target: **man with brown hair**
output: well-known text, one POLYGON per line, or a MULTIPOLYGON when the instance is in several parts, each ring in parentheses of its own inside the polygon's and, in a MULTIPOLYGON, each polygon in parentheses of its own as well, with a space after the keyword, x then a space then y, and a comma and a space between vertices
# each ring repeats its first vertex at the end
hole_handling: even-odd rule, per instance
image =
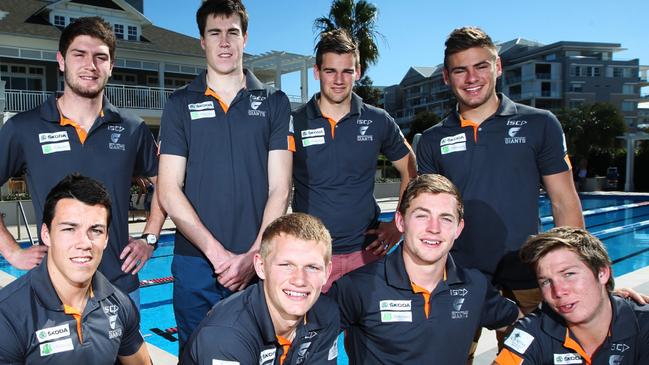
POLYGON ((489 36, 479 28, 463 27, 452 31, 446 42, 443 76, 457 100, 457 108, 439 124, 425 131, 418 145, 417 157, 419 173, 439 173, 449 178, 461 191, 466 207, 466 228, 458 239, 452 251, 455 259, 464 267, 477 268, 490 277, 506 296, 515 299, 523 312, 528 313, 537 307, 542 299, 533 274, 518 258, 518 251, 529 235, 537 233, 539 221, 538 204, 540 181, 551 199, 555 226, 584 226, 579 200, 573 182, 563 134, 560 123, 552 113, 513 102, 505 95, 496 92, 497 78, 502 74, 502 65, 496 47, 489 36))
POLYGON ((393 222, 378 223, 380 210, 373 196, 376 162, 380 153, 385 154, 399 173, 401 180, 400 194, 404 190, 407 183, 416 173, 413 153, 394 120, 383 110, 366 104, 352 91, 355 82, 361 75, 358 47, 345 30, 338 29, 333 31, 321 33, 316 49, 315 79, 320 81, 320 91, 304 106, 293 113, 293 125, 297 140, 293 164, 293 176, 295 191, 292 207, 294 211, 312 214, 323 220, 333 237, 333 271, 324 291, 338 278, 344 274, 379 258, 390 250, 401 237, 393 222))
MULTIPOLYGON (((62 31, 57 56, 58 65, 65 78, 63 95, 51 97, 40 106, 12 117, 0 130, 0 183, 25 170, 29 189, 36 213, 37 225, 42 221, 42 210, 46 195, 53 186, 65 176, 73 172, 78 172, 104 183, 114 200, 108 248, 98 269, 115 285, 139 303, 139 282, 137 273, 151 256, 164 220, 164 215, 158 206, 157 198, 153 199, 152 209, 141 239, 130 239, 128 229, 128 203, 132 176, 148 176, 154 183, 157 172, 156 144, 154 138, 142 119, 115 108, 104 95, 104 89, 113 69, 115 57, 115 38, 111 25, 100 17, 82 17, 73 22, 62 31)), ((14 266, 21 269, 29 269, 40 263, 47 246, 35 246, 22 250, 0 220, 0 252, 14 266)))
POLYGON ((203 2, 196 13, 201 45, 205 52, 207 69, 188 85, 174 92, 166 103, 161 122, 160 191, 161 202, 178 228, 176 235, 172 268, 174 279, 173 302, 181 349, 195 328, 215 303, 236 291, 245 288, 254 276, 253 258, 259 247, 263 230, 272 221, 286 212, 290 188, 293 142, 290 126, 290 102, 283 92, 268 87, 258 80, 251 71, 243 68, 244 48, 248 39, 248 16, 244 6, 239 0, 208 0, 203 2))
POLYGON ((395 252, 344 276, 334 283, 328 295, 337 300, 341 313, 341 326, 346 332, 346 346, 351 364, 424 364, 433 362, 443 364, 465 364, 475 331, 482 326, 494 329, 513 324, 519 312, 515 304, 498 293, 485 276, 475 269, 466 269, 456 264, 449 253, 454 242, 464 228, 462 200, 456 187, 446 177, 431 174, 418 176, 408 184, 395 218, 398 229, 405 237, 395 252))
POLYGON ((505 346, 494 363, 498 365, 555 364, 631 365, 649 363, 649 306, 612 296, 613 278, 610 259, 602 242, 583 229, 560 227, 530 238, 521 249, 520 254, 523 262, 530 265, 535 271, 544 299, 542 309, 526 317, 517 323, 505 342, 505 346))
POLYGON ((261 247, 254 259, 255 270, 262 282, 252 285, 242 292, 216 304, 193 334, 181 359, 181 364, 335 364, 337 359, 337 338, 339 326, 338 308, 330 298, 320 296, 320 291, 331 271, 331 237, 319 219, 302 213, 293 213, 279 218, 270 224, 263 233, 261 247))
POLYGON ((123 365, 150 365, 151 361, 139 328, 140 320, 138 310, 126 294, 118 290, 97 270, 108 243, 108 234, 111 223, 111 199, 105 186, 95 180, 75 174, 67 176, 51 189, 44 204, 41 234, 44 243, 49 249, 46 259, 38 266, 0 290, 0 364, 85 364, 112 365, 118 358, 123 365))

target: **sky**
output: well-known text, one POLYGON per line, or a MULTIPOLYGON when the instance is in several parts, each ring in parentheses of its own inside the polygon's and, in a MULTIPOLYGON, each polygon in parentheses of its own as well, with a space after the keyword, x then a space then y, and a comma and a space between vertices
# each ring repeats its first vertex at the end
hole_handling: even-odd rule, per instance
MULTIPOLYGON (((482 1, 464 0, 444 1, 422 0, 370 0, 378 9, 378 30, 382 35, 377 41, 381 57, 377 64, 370 67, 368 73, 377 87, 398 84, 411 66, 435 66, 443 61, 444 40, 452 29, 467 25, 475 25, 484 29, 496 42, 524 38, 547 44, 559 41, 580 41, 618 43, 627 50, 614 54, 614 59, 626 60, 640 58, 640 65, 649 65, 649 0, 630 0, 612 1, 608 0, 482 1)), ((257 54, 273 50, 312 55, 317 33, 313 29, 313 21, 318 17, 328 15, 331 0, 243 0, 249 14, 249 37, 245 52, 257 54)), ((195 13, 202 0, 144 0, 144 13, 155 25, 195 37, 199 36, 195 21, 195 13)), ((282 89, 288 94, 299 95, 299 72, 283 76, 282 89)), ((310 74, 309 95, 318 90, 317 82, 310 74)))

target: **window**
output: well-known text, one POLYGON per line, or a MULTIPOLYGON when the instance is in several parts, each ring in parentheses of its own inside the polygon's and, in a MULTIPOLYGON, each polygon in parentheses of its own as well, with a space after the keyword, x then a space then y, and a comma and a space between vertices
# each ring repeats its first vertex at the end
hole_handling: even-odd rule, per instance
POLYGON ((570 109, 574 109, 580 107, 582 104, 583 106, 584 100, 582 99, 570 99, 569 102, 568 106, 570 109))
POLYGON ((60 15, 54 15, 54 25, 58 27, 65 27, 65 17, 60 15))
POLYGON ((583 83, 578 83, 574 82, 569 84, 569 91, 572 92, 583 92, 583 83))
POLYGON ((120 24, 114 24, 114 31, 116 38, 120 39, 124 39, 124 25, 120 24))
POLYGON ((138 40, 138 30, 136 26, 128 26, 128 40, 138 40))
POLYGON ((38 91, 43 91, 45 86, 44 69, 43 67, 33 66, 9 65, 4 64, 0 66, 0 71, 2 71, 2 80, 6 82, 5 87, 7 89, 38 91))
POLYGON ((614 67, 613 70, 613 77, 618 78, 624 77, 623 76, 623 70, 625 69, 618 67, 614 67))
POLYGON ((622 103, 622 111, 627 112, 631 112, 635 110, 636 104, 635 102, 631 101, 625 101, 623 102, 622 103))
POLYGON ((571 65, 569 69, 569 72, 570 76, 575 77, 580 77, 585 76, 584 72, 584 68, 581 66, 571 65))
POLYGON ((69 24, 73 23, 78 19, 76 18, 70 17, 69 22, 69 24))
POLYGON ((592 77, 596 77, 600 76, 600 67, 592 66, 587 66, 586 68, 586 72, 587 76, 592 77))
POLYGON ((622 89, 622 93, 625 94, 634 94, 635 92, 634 85, 630 84, 624 84, 622 89))

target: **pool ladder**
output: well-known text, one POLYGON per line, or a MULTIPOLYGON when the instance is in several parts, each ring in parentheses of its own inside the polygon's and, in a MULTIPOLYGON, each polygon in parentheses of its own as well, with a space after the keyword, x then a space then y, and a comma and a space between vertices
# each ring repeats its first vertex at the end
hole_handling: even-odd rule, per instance
MULTIPOLYGON (((21 240, 21 221, 19 218, 21 217, 26 229, 29 240, 32 246, 38 243, 34 239, 30 231, 28 222, 24 207, 21 200, 16 200, 16 212, 17 234, 17 240, 21 240)), ((4 213, 3 216, 4 218, 4 213)))

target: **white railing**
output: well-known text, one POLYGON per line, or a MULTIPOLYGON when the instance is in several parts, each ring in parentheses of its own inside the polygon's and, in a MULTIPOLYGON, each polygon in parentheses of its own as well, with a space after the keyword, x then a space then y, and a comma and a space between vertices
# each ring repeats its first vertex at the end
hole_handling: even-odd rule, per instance
POLYGON ((150 87, 138 86, 122 85, 108 84, 105 89, 105 94, 111 103, 115 106, 119 108, 148 109, 156 109, 160 110, 164 108, 164 105, 169 96, 173 93, 174 89, 150 87))
POLYGON ((20 112, 32 109, 43 103, 50 95, 54 94, 53 92, 37 91, 32 91, 9 89, 5 89, 5 96, 6 100, 5 107, 5 111, 12 112, 20 112))

